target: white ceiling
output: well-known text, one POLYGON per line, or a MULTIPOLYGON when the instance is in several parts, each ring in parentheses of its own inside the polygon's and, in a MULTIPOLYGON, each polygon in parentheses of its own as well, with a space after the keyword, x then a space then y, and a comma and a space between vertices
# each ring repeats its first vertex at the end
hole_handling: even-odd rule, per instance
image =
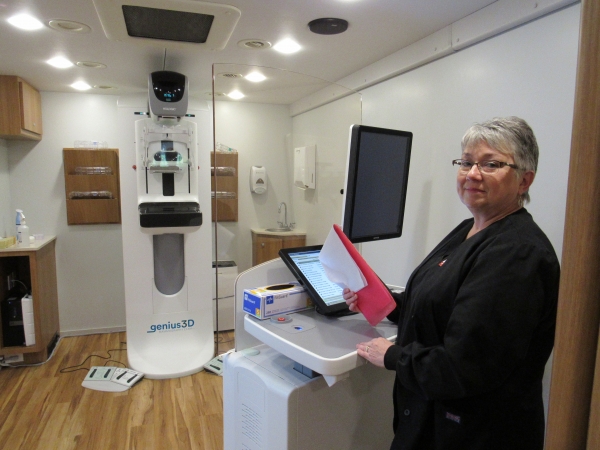
MULTIPOLYGON (((121 42, 107 39, 92 0, 0 0, 0 74, 21 76, 41 91, 77 92, 69 85, 80 79, 91 85, 111 86, 115 89, 92 89, 86 92, 122 95, 147 92, 147 76, 151 71, 172 70, 189 76, 191 95, 202 96, 211 91, 212 63, 227 63, 263 66, 288 70, 330 81, 336 81, 407 46, 494 2, 490 0, 216 0, 212 2, 231 5, 241 10, 241 16, 225 48, 214 51, 192 44, 173 46, 159 42, 149 45, 136 38, 121 42), (72 33, 47 27, 31 32, 19 30, 7 22, 8 17, 21 12, 29 12, 45 24, 54 19, 67 20, 82 23, 92 28, 89 33, 72 33), (273 44, 286 37, 292 37, 302 46, 302 50, 288 56, 271 49, 253 50, 238 46, 239 41, 250 39, 265 40, 273 44), (348 31, 338 35, 320 35, 312 33, 307 26, 310 21, 322 17, 342 18, 349 22, 348 31), (99 69, 75 67, 60 70, 47 64, 46 60, 59 55, 73 61, 90 61, 105 64, 107 68, 99 69)), ((196 2, 196 0, 161 0, 161 6, 166 9, 178 2, 196 2)), ((96 0, 108 3, 115 0, 96 0)))

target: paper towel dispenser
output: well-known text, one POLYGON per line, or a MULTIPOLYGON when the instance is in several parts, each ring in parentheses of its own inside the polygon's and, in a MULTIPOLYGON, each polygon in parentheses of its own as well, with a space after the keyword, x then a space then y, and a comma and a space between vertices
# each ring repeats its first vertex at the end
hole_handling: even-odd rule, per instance
POLYGON ((299 147, 294 149, 294 185, 299 188, 304 190, 307 189, 315 189, 316 181, 316 145, 310 145, 312 146, 299 147))

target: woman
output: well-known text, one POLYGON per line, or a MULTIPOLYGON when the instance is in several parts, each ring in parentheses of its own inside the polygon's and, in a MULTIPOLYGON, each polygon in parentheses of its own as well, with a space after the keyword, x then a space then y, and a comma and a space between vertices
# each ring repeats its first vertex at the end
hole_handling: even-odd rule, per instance
MULTIPOLYGON (((534 179, 537 167, 538 149, 534 134, 525 121, 516 117, 496 119, 471 127, 462 138, 462 159, 451 161, 457 168, 457 195, 474 216, 457 226, 425 259, 407 281, 405 292, 395 296, 397 307, 387 318, 399 324, 396 344, 380 338, 357 345, 358 354, 373 364, 396 372, 394 391, 394 439, 391 449, 483 449, 542 449, 544 440, 544 414, 542 398, 542 379, 546 363, 553 347, 559 278, 559 263, 550 242, 523 206, 529 199, 528 191, 534 179)), ((361 295, 345 289, 344 297, 351 310, 358 311, 356 300, 361 295)))

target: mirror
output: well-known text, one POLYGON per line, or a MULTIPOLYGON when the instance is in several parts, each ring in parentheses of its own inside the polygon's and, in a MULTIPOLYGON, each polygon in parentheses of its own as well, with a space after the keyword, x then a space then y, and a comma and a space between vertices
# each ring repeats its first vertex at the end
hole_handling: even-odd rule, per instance
MULTIPOLYGON (((213 257, 216 267, 215 283, 219 306, 219 331, 233 328, 235 309, 233 291, 235 276, 256 264, 277 257, 278 248, 322 244, 334 223, 340 224, 342 219, 342 190, 344 186, 350 125, 362 123, 361 94, 334 83, 294 72, 266 67, 231 64, 214 64, 212 99, 215 147, 212 157, 213 223, 213 257), (294 166, 296 149, 314 147, 314 189, 297 187, 294 182, 301 172, 300 165, 294 166), (263 189, 255 189, 257 180, 263 189)), ((232 336, 218 336, 224 346, 232 336)))

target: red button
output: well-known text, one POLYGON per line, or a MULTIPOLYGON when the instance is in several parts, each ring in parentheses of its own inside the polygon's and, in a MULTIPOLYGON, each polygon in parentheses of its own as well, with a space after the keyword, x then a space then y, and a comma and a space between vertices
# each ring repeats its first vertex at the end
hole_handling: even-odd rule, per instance
POLYGON ((279 317, 276 319, 280 322, 285 322, 286 318, 285 320, 285 317, 279 317))

